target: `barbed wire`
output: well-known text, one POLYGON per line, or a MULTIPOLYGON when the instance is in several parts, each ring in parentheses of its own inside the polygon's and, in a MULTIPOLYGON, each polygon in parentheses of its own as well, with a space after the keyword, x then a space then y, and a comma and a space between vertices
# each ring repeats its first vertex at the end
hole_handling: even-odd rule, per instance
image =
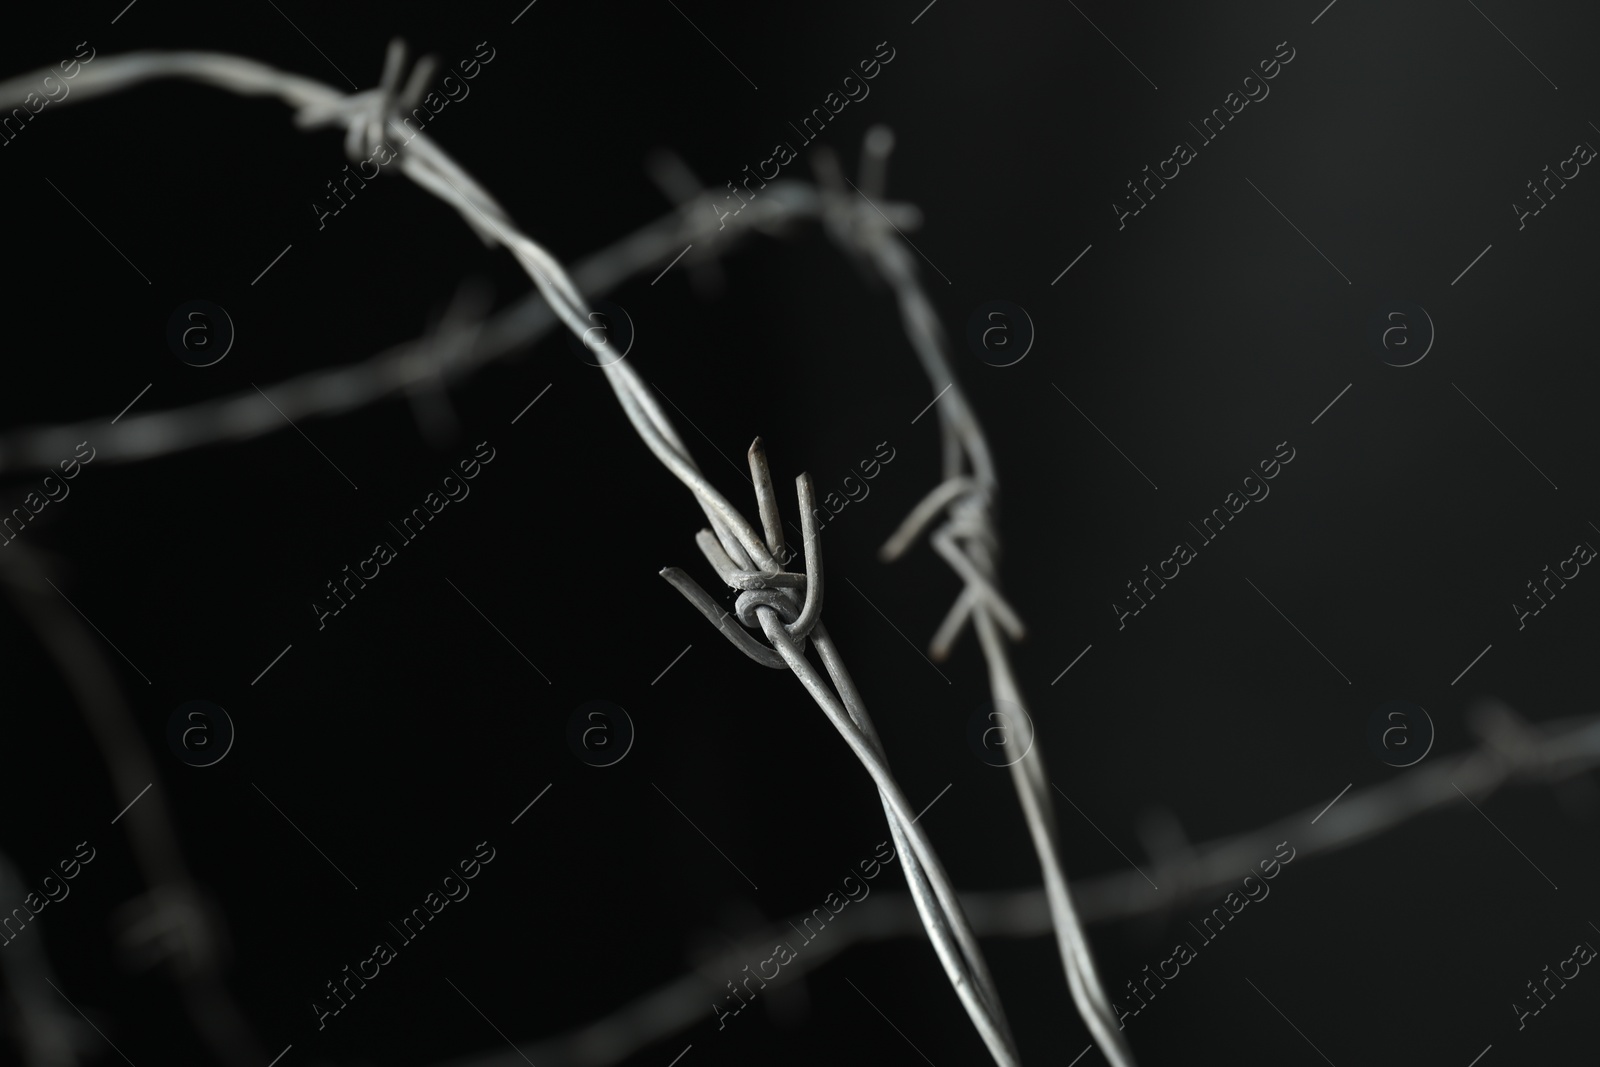
POLYGON ((227 950, 226 929, 219 913, 189 873, 159 774, 105 654, 71 603, 47 574, 55 562, 47 556, 18 545, 15 551, 0 555, 0 581, 19 613, 35 633, 78 704, 109 773, 113 794, 137 799, 137 806, 125 812, 124 832, 147 890, 124 905, 116 916, 118 943, 126 958, 138 966, 166 965, 175 979, 183 1004, 201 1039, 220 1062, 240 1067, 258 1062, 262 1052, 245 1015, 223 982, 222 967, 227 950))
MULTIPOLYGON (((1481 743, 1456 757, 1439 756, 1384 783, 1352 791, 1329 810, 1319 801, 1252 831, 1195 845, 1186 842, 1174 816, 1165 812, 1142 834, 1151 868, 1164 888, 1158 897, 1150 893, 1143 876, 1134 871, 1077 879, 1072 886, 1080 917, 1089 923, 1162 916, 1211 892, 1237 885, 1240 877, 1286 838, 1295 842, 1295 860, 1330 854, 1374 838, 1465 798, 1481 803, 1507 783, 1557 784, 1600 765, 1600 716, 1578 716, 1532 727, 1499 702, 1486 702, 1468 718, 1481 743)), ((516 1067, 527 1059, 546 1067, 613 1067, 645 1046, 685 1030, 702 1017, 705 995, 749 960, 770 954, 772 945, 786 938, 790 926, 780 921, 699 960, 688 972, 569 1032, 518 1046, 518 1054, 489 1054, 445 1061, 436 1067, 516 1067)), ((884 890, 851 905, 829 924, 840 936, 818 941, 779 972, 774 988, 794 983, 856 946, 920 934, 920 917, 909 895, 884 890)), ((974 930, 982 937, 1033 938, 1057 933, 1047 890, 962 892, 960 902, 974 930)))
MULTIPOLYGON (((509 249, 561 323, 591 351, 633 427, 653 455, 692 492, 711 526, 698 540, 703 551, 727 578, 739 573, 750 587, 742 597, 741 623, 763 631, 777 653, 832 720, 878 787, 896 843, 904 849, 906 876, 926 928, 954 989, 997 1064, 1012 1067, 1019 1061, 991 976, 942 865, 887 767, 863 703, 818 617, 821 603, 820 560, 808 480, 802 475, 800 489, 806 530, 807 576, 784 576, 771 547, 780 543, 769 479, 759 500, 766 539, 705 477, 632 365, 610 355, 591 334, 590 308, 571 277, 546 249, 517 228, 503 207, 433 141, 420 132, 407 137, 397 162, 402 173, 457 211, 482 240, 509 249), (798 640, 812 635, 837 695, 806 659, 798 640), (796 588, 806 587, 806 606, 795 611, 796 588)), ((79 100, 162 78, 186 78, 247 95, 275 95, 296 109, 296 123, 306 129, 335 124, 346 129, 345 153, 355 162, 374 153, 386 131, 406 134, 395 110, 426 78, 415 71, 399 95, 405 48, 398 39, 389 46, 379 87, 352 94, 239 57, 217 53, 147 52, 101 58, 77 86, 79 100)), ((0 83, 0 109, 30 82, 32 75, 0 83)), ((674 583, 699 606, 710 598, 686 577, 674 583)), ((755 447, 751 467, 766 467, 755 447)))
MULTIPOLYGON (((1069 891, 1060 867, 1043 768, 1036 750, 1011 769, 1045 874, 1046 890, 962 895, 969 934, 1028 936, 1054 932, 1078 1004, 1108 1059, 1118 1063, 1099 1031, 1103 997, 1077 920, 1102 921, 1152 912, 1231 882, 1269 841, 1294 834, 1302 856, 1343 849, 1467 795, 1481 798, 1514 778, 1562 779, 1600 763, 1600 719, 1568 720, 1537 731, 1501 715, 1490 745, 1450 763, 1439 759, 1388 784, 1356 792, 1308 825, 1309 808, 1252 834, 1183 850, 1190 857, 1156 866, 1172 893, 1152 901, 1135 871, 1080 881, 1069 891)), ((455 330, 387 350, 362 364, 303 375, 272 387, 281 404, 296 417, 339 414, 398 391, 430 388, 505 354, 561 323, 582 339, 589 320, 582 292, 600 292, 671 254, 683 241, 711 234, 710 218, 686 206, 585 261, 569 276, 541 247, 515 229, 496 201, 420 133, 401 158, 401 171, 456 209, 481 238, 511 249, 539 291, 491 319, 469 325, 474 336, 464 345, 455 330)), ((864 212, 839 207, 840 192, 784 181, 727 227, 740 234, 804 218, 823 218, 845 245, 858 247, 894 290, 914 348, 933 379, 948 377, 951 387, 939 410, 946 476, 883 548, 887 557, 899 556, 942 512, 945 520, 930 539, 964 581, 963 592, 935 633, 931 651, 942 659, 970 618, 984 652, 995 699, 1022 704, 1000 635, 1020 636, 1021 625, 995 580, 998 546, 993 520, 998 485, 982 432, 943 355, 944 337, 908 254, 864 212)), ((391 123, 404 53, 392 45, 380 88, 353 95, 237 57, 208 53, 137 53, 84 68, 77 98, 121 90, 154 78, 183 77, 248 95, 276 95, 298 109, 303 125, 344 124, 348 149, 357 151, 391 123)), ((244 411, 241 395, 132 418, 109 438, 99 422, 19 431, 0 439, 0 473, 49 465, 81 428, 92 427, 107 441, 99 454, 117 463, 271 432, 283 423, 244 411)), ((714 546, 746 582, 778 579, 771 528, 765 541, 704 479, 667 421, 631 371, 606 368, 608 380, 645 445, 696 495, 712 526, 701 548, 714 546)), ((750 611, 781 664, 795 670, 874 776, 888 774, 875 733, 815 613, 807 630, 839 692, 829 692, 791 630, 801 617, 787 618, 773 600, 750 611)), ((853 940, 926 931, 939 945, 938 916, 963 914, 940 899, 930 883, 913 883, 913 894, 888 894, 852 913, 841 937, 782 975, 784 983, 842 950, 853 940)), ((888 143, 877 130, 870 136, 858 194, 881 196, 888 143)), ((747 590, 810 597, 809 573, 788 584, 752 585, 747 590)), ((0 84, 0 110, 19 102, 29 75, 0 84)), ((903 802, 880 785, 892 832, 900 834, 903 802)), ((936 866, 932 852, 907 839, 901 854, 936 866)), ((626 1041, 627 1025, 604 1023, 614 1041, 626 1041)), ((913 210, 886 203, 907 225, 915 225, 913 210)), ((820 556, 814 600, 820 612, 820 556)), ((557 1046, 528 1046, 538 1056, 557 1046)), ((808 535, 808 572, 815 538, 808 535)))
MULTIPOLYGON (((930 650, 934 659, 943 659, 968 620, 974 624, 985 659, 992 699, 998 710, 1016 707, 1026 720, 1027 712, 999 631, 1018 641, 1024 636, 1023 623, 999 590, 997 575, 999 541, 995 518, 999 483, 987 439, 948 358, 946 334, 919 277, 917 266, 904 244, 891 237, 892 224, 881 212, 862 210, 844 187, 848 181, 830 150, 816 153, 824 200, 824 225, 837 244, 865 259, 895 294, 906 334, 934 389, 943 443, 944 481, 918 504, 880 552, 887 562, 899 557, 942 512, 945 521, 930 535, 933 546, 964 582, 963 590, 935 633, 930 650)), ((1040 866, 1061 958, 1073 999, 1094 1040, 1113 1067, 1133 1067, 1134 1060, 1096 970, 1090 945, 1078 917, 1060 856, 1054 812, 1038 731, 1028 720, 1024 756, 1008 766, 1040 866)), ((857 196, 869 207, 884 194, 893 135, 886 127, 874 126, 865 136, 857 196)))
MULTIPOLYGON (((881 743, 859 692, 820 620, 823 582, 814 493, 808 474, 796 479, 802 525, 805 575, 738 570, 707 530, 697 540, 708 561, 730 587, 741 592, 735 607, 741 624, 764 631, 773 648, 762 647, 741 630, 723 625, 728 614, 687 573, 671 567, 661 574, 750 657, 766 666, 791 669, 842 735, 878 787, 893 839, 919 912, 942 964, 998 1063, 1017 1063, 1016 1050, 992 980, 949 878, 888 767, 881 743), (802 653, 808 636, 816 646, 832 685, 831 689, 802 653), (803 587, 804 604, 796 603, 803 587)), ((760 439, 750 447, 749 460, 767 547, 775 560, 785 555, 782 527, 760 439)))

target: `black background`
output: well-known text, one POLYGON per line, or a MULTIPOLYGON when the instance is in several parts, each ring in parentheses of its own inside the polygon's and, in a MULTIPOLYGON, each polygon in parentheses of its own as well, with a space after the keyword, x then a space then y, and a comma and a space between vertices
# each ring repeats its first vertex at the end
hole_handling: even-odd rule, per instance
MULTIPOLYGON (((399 4, 182 6, 114 3, 7 15, 6 76, 66 60, 85 39, 102 57, 145 47, 235 52, 339 87, 375 85, 392 35, 453 65, 487 40, 496 57, 427 131, 556 256, 569 264, 668 211, 642 161, 667 146, 714 187, 752 166, 883 40, 896 57, 822 136, 853 172, 869 124, 894 128, 889 197, 921 206, 923 273, 1000 466, 1006 586, 1031 630, 1015 657, 1055 781, 1085 813, 1057 804, 1070 876, 1117 872, 1141 857, 1140 818, 1164 808, 1198 841, 1240 832, 1395 776, 1365 745, 1368 714, 1391 697, 1421 703, 1438 728, 1434 757, 1471 745, 1465 713, 1490 694, 1537 723, 1590 708, 1595 593, 1584 576, 1520 633, 1507 602, 1594 532, 1592 241, 1600 204, 1585 172, 1520 232, 1509 203, 1595 131, 1594 13, 1577 4, 1380 3, 1177 5, 810 4, 534 4, 399 4), (1120 632, 1109 603, 1285 440, 1296 450, 1270 492, 1120 632), (1111 204, 1285 40, 1296 52, 1270 89, 1120 231, 1111 204), (969 314, 991 298, 1025 306, 1039 334, 1024 362, 995 369, 960 343, 969 314), (1369 341, 1369 321, 1398 299, 1426 307, 1438 341, 1419 365, 1390 368, 1369 341)), ((714 584, 692 541, 701 513, 637 440, 601 377, 552 335, 449 392, 459 431, 435 440, 403 399, 302 425, 266 436, 135 464, 93 463, 20 537, 53 556, 58 585, 133 665, 106 649, 154 758, 189 864, 228 914, 234 990, 267 1063, 417 1063, 509 1050, 446 977, 512 1040, 532 1041, 590 1021, 685 971, 694 952, 814 906, 888 834, 868 777, 794 679, 741 657, 654 573, 675 564, 714 584), (309 1003, 482 839, 498 853, 464 900, 320 1033, 309 1003), (309 604, 484 439, 497 450, 470 492, 320 632, 309 604), (239 731, 226 761, 195 770, 166 750, 166 717, 190 698, 224 705, 239 731), (593 698, 626 707, 638 738, 616 767, 585 767, 566 746, 568 715, 593 698)), ((41 114, 0 154, 7 428, 112 417, 148 383, 138 414, 241 393, 422 335, 466 278, 486 281, 502 306, 530 288, 509 254, 486 249, 452 210, 405 180, 378 179, 319 232, 311 205, 345 164, 341 132, 300 132, 282 103, 168 81, 41 114), (225 306, 239 334, 224 362, 197 370, 166 349, 167 316, 193 297, 225 306)), ((951 785, 925 821, 958 887, 1035 886, 1039 874, 1010 784, 967 749, 965 724, 988 690, 972 634, 935 670, 919 654, 960 585, 926 544, 886 567, 875 549, 940 475, 932 397, 889 297, 810 225, 783 242, 758 237, 723 256, 720 296, 690 284, 700 247, 652 286, 653 268, 612 294, 638 326, 632 354, 710 478, 752 516, 742 452, 762 434, 790 517, 792 477, 808 469, 826 492, 886 440, 897 457, 827 529, 828 622, 871 706, 901 784, 918 808, 951 785)), ((1290 866, 1265 902, 1127 1027, 1143 1064, 1234 1059, 1341 1064, 1492 1063, 1578 1062, 1600 993, 1582 980, 1519 1034, 1507 1003, 1600 918, 1590 789, 1511 789, 1482 806, 1509 842, 1464 802, 1352 850, 1290 866)), ((207 1061, 164 973, 126 970, 107 927, 113 909, 143 890, 104 765, 60 674, 11 608, 2 612, 6 689, 5 850, 31 884, 86 838, 102 855, 37 925, 64 990, 135 1064, 207 1061)), ((726 1063, 921 1062, 847 978, 937 1065, 986 1058, 923 937, 854 948, 811 976, 789 1022, 754 1010, 718 1033, 711 1013, 627 1063, 726 1063)), ((986 944, 1025 1061, 1067 1063, 1087 1045, 1049 937, 986 944)), ((1110 991, 1170 951, 1205 902, 1160 921, 1098 924, 1090 931, 1110 991)), ((35 488, 43 472, 5 478, 5 510, 35 488)), ((91 1032, 91 1062, 118 1058, 91 1032)))

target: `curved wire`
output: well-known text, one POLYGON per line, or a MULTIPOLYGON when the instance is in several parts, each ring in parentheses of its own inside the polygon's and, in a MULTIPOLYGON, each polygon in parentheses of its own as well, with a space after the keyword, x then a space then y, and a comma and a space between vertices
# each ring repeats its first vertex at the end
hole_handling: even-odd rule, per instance
MULTIPOLYGON (((923 829, 919 826, 887 764, 883 749, 860 695, 819 618, 822 602, 820 547, 810 477, 804 474, 797 478, 797 495, 800 500, 807 576, 804 607, 794 616, 795 588, 777 584, 741 593, 738 603, 740 620, 750 625, 749 611, 778 654, 832 721, 877 786, 911 893, 940 962, 997 1064, 1012 1065, 1019 1061, 994 982, 952 885, 923 829), (808 636, 815 642, 837 695, 804 656, 803 642, 808 636)), ((710 619, 718 622, 714 600, 691 579, 679 572, 669 578, 710 619)), ((730 586, 737 577, 708 531, 696 538, 708 560, 730 586)), ((759 439, 748 452, 759 499, 771 478, 759 439)), ((774 500, 761 504, 764 527, 777 528, 781 523, 774 500)), ((735 644, 762 663, 769 662, 751 652, 749 636, 739 632, 735 644)), ((769 552, 778 546, 768 541, 769 552)))
MULTIPOLYGON (((973 620, 986 661, 993 700, 1023 706, 997 626, 1018 639, 1023 625, 996 585, 998 544, 994 516, 998 483, 987 440, 946 356, 946 336, 918 277, 916 262, 875 212, 862 211, 844 187, 846 180, 832 152, 818 150, 814 159, 825 194, 825 223, 832 237, 851 254, 865 259, 895 294, 907 336, 940 400, 939 405, 945 481, 923 500, 879 553, 890 558, 901 554, 942 507, 947 519, 931 536, 935 548, 965 581, 963 591, 935 634, 932 655, 943 659, 967 619, 973 620)), ((1028 753, 1009 768, 1042 872, 1060 954, 1073 1001, 1095 1041, 1113 1067, 1133 1067, 1134 1058, 1117 1025, 1113 1008, 1102 986, 1061 864, 1049 786, 1036 729, 1028 753)), ((872 194, 882 195, 893 138, 886 128, 874 126, 865 139, 859 197, 870 206, 872 194)))
MULTIPOLYGON (((796 647, 776 614, 769 609, 759 612, 764 632, 816 703, 821 706, 878 787, 898 849, 909 843, 907 870, 912 893, 939 958, 997 1064, 1013 1065, 1019 1062, 992 978, 949 879, 882 757, 875 735, 869 739, 861 724, 867 722, 863 708, 856 707, 862 719, 858 722, 796 647), (923 878, 910 878, 911 858, 921 868, 923 878), (976 981, 960 980, 969 973, 976 981)), ((826 640, 826 633, 819 623, 817 641, 820 650, 826 640)))
MULTIPOLYGON (((483 240, 508 248, 562 323, 599 357, 608 356, 590 336, 590 308, 557 259, 515 226, 505 209, 424 133, 408 134, 395 115, 396 102, 417 92, 426 79, 426 60, 397 97, 405 46, 391 42, 379 87, 348 95, 314 80, 285 74, 253 61, 217 53, 147 52, 104 58, 81 72, 77 98, 94 97, 162 76, 187 78, 248 95, 275 95, 295 108, 300 126, 343 125, 346 130, 346 153, 356 160, 372 152, 387 132, 407 138, 396 162, 399 171, 452 207, 483 240)), ((882 758, 881 747, 861 731, 868 721, 855 693, 850 708, 831 693, 804 656, 798 643, 810 628, 826 639, 818 619, 821 601, 820 557, 811 510, 807 507, 807 602, 788 626, 770 600, 753 609, 768 639, 833 721, 877 785, 897 841, 908 846, 908 878, 930 936, 956 992, 998 1065, 1013 1067, 1019 1062, 994 984, 951 884, 882 758)), ((778 573, 776 540, 770 545, 703 475, 672 425, 631 364, 601 359, 601 368, 635 430, 655 457, 694 494, 726 559, 738 569, 778 573)), ((710 619, 714 605, 685 574, 669 570, 662 573, 710 619)), ((0 109, 32 88, 30 75, 0 83, 0 109)), ((790 588, 746 591, 741 600, 765 592, 793 601, 796 592, 790 588)), ((829 669, 836 683, 853 689, 837 660, 832 654, 829 669)), ((802 478, 799 489, 809 505, 810 484, 802 478)), ((947 405, 940 417, 949 426, 954 405, 947 405)))

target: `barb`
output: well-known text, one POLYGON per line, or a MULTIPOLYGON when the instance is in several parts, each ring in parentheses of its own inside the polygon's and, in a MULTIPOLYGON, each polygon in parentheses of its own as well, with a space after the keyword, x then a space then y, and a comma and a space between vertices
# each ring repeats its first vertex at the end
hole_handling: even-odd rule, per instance
MULTIPOLYGON (((898 557, 942 512, 945 520, 930 536, 935 549, 963 580, 965 587, 933 636, 929 652, 936 661, 944 659, 969 620, 974 626, 987 664, 992 698, 998 704, 1024 705, 999 631, 1016 640, 1023 638, 1023 623, 999 590, 997 577, 999 545, 995 522, 998 482, 986 438, 946 356, 947 341, 939 319, 918 278, 916 264, 880 213, 865 210, 843 187, 849 183, 832 153, 819 150, 814 157, 825 202, 824 224, 837 243, 870 265, 896 296, 906 332, 934 389, 948 389, 938 406, 945 479, 914 510, 880 553, 887 561, 898 557)), ((1134 1061, 1098 975, 1060 859, 1053 808, 1037 732, 1026 755, 1009 768, 1041 868, 1060 953, 1073 1000, 1092 1037, 1113 1067, 1132 1067, 1134 1061)), ((881 195, 894 138, 887 128, 876 125, 864 137, 861 186, 881 195)))

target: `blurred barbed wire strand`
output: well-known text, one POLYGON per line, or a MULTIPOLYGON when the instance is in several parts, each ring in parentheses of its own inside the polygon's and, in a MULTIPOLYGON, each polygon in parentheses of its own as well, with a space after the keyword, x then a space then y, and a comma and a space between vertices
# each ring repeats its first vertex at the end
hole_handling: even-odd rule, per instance
POLYGON ((53 559, 19 545, 0 557, 0 578, 18 612, 34 631, 80 708, 109 773, 112 795, 138 800, 125 814, 123 830, 147 887, 146 893, 123 905, 116 915, 119 946, 128 958, 143 966, 167 963, 196 1032, 220 1062, 238 1067, 254 1064, 262 1053, 245 1015, 223 981, 223 965, 229 944, 221 917, 188 871, 164 787, 113 670, 99 643, 46 571, 55 567, 53 559))
MULTIPOLYGON (((1386 782, 1351 791, 1329 810, 1324 798, 1254 830, 1208 842, 1189 844, 1169 811, 1160 813, 1163 832, 1143 832, 1151 870, 1168 890, 1153 898, 1139 873, 1129 871, 1078 879, 1072 886, 1080 917, 1087 922, 1169 918, 1178 907, 1224 887, 1233 887, 1283 840, 1295 843, 1295 860, 1329 855, 1399 829, 1424 816, 1459 803, 1462 816, 1471 818, 1463 797, 1482 803, 1507 783, 1558 785, 1600 765, 1600 715, 1571 717, 1532 726, 1499 702, 1484 702, 1469 718, 1480 744, 1457 756, 1438 755, 1386 782)), ((648 1045, 690 1028, 702 1017, 704 997, 728 974, 772 951, 771 946, 788 936, 790 925, 780 922, 699 959, 688 972, 569 1032, 520 1045, 519 1052, 466 1057, 440 1063, 437 1067, 516 1067, 528 1058, 544 1067, 613 1067, 648 1045)), ((817 942, 778 973, 776 988, 794 983, 855 946, 915 936, 923 929, 910 895, 881 890, 843 910, 834 920, 839 937, 817 942)), ((960 901, 976 932, 986 938, 1033 938, 1057 934, 1047 890, 962 892, 960 901)))

